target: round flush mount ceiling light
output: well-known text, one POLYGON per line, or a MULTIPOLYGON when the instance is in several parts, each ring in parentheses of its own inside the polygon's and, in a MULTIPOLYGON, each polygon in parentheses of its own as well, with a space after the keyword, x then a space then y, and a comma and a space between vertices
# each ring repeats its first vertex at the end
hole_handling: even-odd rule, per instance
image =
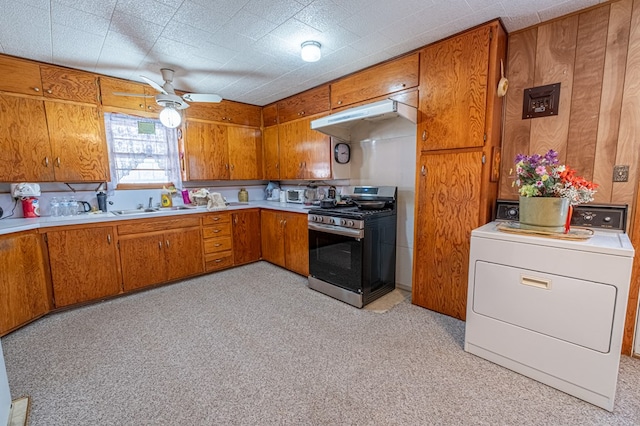
POLYGON ((175 128, 179 126, 181 122, 181 114, 172 106, 167 106, 159 113, 159 119, 163 125, 169 128, 175 128))
POLYGON ((304 61, 309 62, 314 62, 318 61, 321 57, 321 43, 314 41, 306 41, 301 44, 301 56, 304 61))

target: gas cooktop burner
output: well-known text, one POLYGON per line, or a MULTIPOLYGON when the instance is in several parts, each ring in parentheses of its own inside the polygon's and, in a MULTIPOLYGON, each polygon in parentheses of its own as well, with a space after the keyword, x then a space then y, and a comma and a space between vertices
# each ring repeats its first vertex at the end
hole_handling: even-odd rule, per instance
POLYGON ((320 208, 308 210, 310 214, 329 216, 341 218, 348 218, 363 219, 368 217, 381 216, 393 214, 393 208, 390 207, 381 209, 361 209, 354 206, 352 207, 320 208))

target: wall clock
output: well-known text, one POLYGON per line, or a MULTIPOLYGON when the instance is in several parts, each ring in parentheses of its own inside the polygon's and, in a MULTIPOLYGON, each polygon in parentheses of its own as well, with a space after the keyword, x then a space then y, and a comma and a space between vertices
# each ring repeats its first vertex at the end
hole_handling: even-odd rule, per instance
POLYGON ((337 163, 342 164, 347 164, 350 160, 350 146, 345 143, 339 143, 335 145, 334 152, 334 157, 337 163))

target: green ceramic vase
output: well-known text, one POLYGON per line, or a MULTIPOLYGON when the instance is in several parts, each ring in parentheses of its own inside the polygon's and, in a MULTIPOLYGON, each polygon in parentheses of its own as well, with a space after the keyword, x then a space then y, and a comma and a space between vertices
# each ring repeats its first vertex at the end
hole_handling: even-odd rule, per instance
POLYGON ((568 198, 548 197, 523 197, 521 196, 519 200, 519 220, 521 229, 537 230, 538 231, 563 233, 569 210, 570 203, 568 198))

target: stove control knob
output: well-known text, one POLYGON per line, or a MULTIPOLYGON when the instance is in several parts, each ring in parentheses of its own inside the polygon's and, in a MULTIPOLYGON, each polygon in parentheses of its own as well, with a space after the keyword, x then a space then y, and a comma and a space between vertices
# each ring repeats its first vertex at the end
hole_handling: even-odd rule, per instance
POLYGON ((323 220, 321 216, 312 216, 312 221, 317 222, 322 222, 323 220))
POLYGON ((507 211, 507 215, 509 218, 513 218, 517 217, 518 213, 518 211, 514 206, 507 211))
POLYGON ((612 221, 612 218, 608 216, 606 217, 604 217, 603 220, 605 223, 608 223, 612 221))

